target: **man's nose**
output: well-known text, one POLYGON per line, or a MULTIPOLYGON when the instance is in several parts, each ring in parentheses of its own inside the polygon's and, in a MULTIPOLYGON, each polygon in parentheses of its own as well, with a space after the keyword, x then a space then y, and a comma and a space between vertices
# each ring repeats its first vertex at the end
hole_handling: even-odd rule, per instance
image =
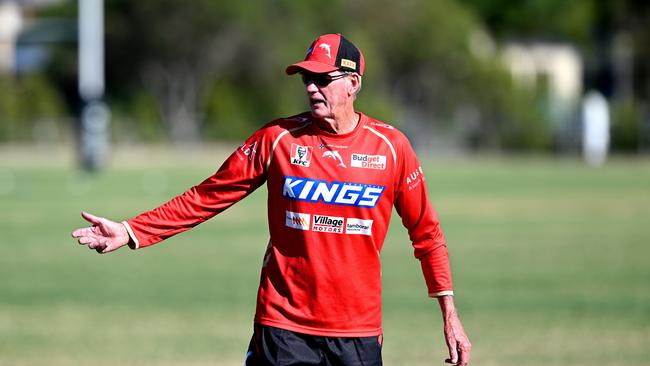
POLYGON ((310 80, 306 85, 305 83, 306 90, 309 92, 317 92, 318 90, 318 88, 313 81, 310 80))

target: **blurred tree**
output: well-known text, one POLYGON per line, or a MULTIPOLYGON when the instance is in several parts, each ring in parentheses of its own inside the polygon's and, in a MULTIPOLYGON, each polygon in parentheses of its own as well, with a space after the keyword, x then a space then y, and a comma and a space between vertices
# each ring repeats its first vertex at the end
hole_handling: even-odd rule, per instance
POLYGON ((620 151, 639 151, 644 141, 650 144, 650 107, 650 2, 642 0, 601 1, 597 0, 585 0, 569 2, 558 0, 537 0, 521 1, 499 0, 461 0, 462 4, 468 5, 500 40, 519 39, 550 39, 568 41, 576 44, 581 48, 586 67, 585 90, 597 89, 613 102, 613 148, 620 151))
POLYGON ((638 105, 633 99, 628 99, 615 102, 612 109, 611 145, 615 150, 625 152, 638 152, 641 147, 640 141, 642 137, 641 125, 642 115, 638 105))
MULTIPOLYGON (((300 81, 285 78, 283 71, 285 66, 303 56, 310 40, 323 33, 340 31, 364 50, 367 61, 364 89, 358 101, 359 108, 373 116, 402 126, 419 143, 426 145, 441 131, 448 133, 441 139, 460 136, 475 148, 542 149, 549 145, 549 132, 542 109, 535 93, 518 89, 500 64, 480 17, 466 7, 489 6, 478 0, 460 2, 449 0, 404 0, 399 3, 387 0, 307 1, 272 0, 261 2, 217 2, 206 0, 180 3, 170 0, 152 1, 106 0, 107 63, 108 99, 117 109, 121 124, 136 123, 142 136, 157 138, 152 129, 155 118, 162 117, 169 136, 176 141, 195 141, 202 132, 209 138, 240 138, 262 123, 278 116, 296 113, 307 107, 300 81), (151 112, 152 106, 158 106, 159 112, 151 112), (149 92, 154 98, 141 97, 149 92)), ((588 6, 576 6, 568 19, 589 20, 583 13, 588 6)), ((574 22, 565 19, 556 28, 581 34, 566 25, 574 22)), ((537 1, 532 2, 552 15, 560 12, 537 1)), ((498 24, 512 20, 496 18, 498 24)))
POLYGON ((239 2, 221 2, 209 0, 198 0, 186 3, 169 0, 145 0, 139 1, 115 0, 106 2, 107 73, 112 93, 128 94, 139 89, 140 83, 150 90, 158 102, 171 139, 177 142, 195 142, 199 140, 202 102, 212 80, 226 72, 238 55, 238 47, 246 34, 239 24, 242 18, 239 12, 247 8, 239 2))
POLYGON ((531 0, 523 1, 501 0, 460 0, 459 2, 471 8, 498 39, 518 39, 535 38, 572 40, 586 46, 591 43, 593 27, 598 18, 599 9, 609 6, 612 2, 595 0, 584 0, 568 2, 561 0, 531 0))
POLYGON ((0 141, 38 141, 57 142, 63 134, 63 119, 65 115, 64 104, 60 96, 43 75, 31 75, 26 77, 18 78, 7 76, 0 76, 0 117, 0 141))
POLYGON ((382 72, 379 78, 384 79, 394 101, 398 107, 400 118, 407 119, 409 124, 405 128, 419 144, 428 145, 428 140, 441 132, 447 132, 443 138, 453 138, 449 131, 456 131, 472 148, 541 149, 549 145, 548 126, 532 93, 517 88, 500 62, 477 18, 457 2, 449 0, 433 0, 429 1, 407 0, 398 2, 386 1, 358 1, 355 17, 369 39, 372 51, 380 57, 372 60, 373 65, 378 63, 382 72))

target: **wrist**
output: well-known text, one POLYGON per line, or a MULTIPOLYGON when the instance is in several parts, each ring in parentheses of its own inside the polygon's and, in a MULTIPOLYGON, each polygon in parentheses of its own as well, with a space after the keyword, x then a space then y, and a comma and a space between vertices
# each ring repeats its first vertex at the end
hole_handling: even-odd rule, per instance
POLYGON ((437 298, 440 306, 441 311, 445 320, 446 320, 449 315, 452 315, 456 313, 455 305, 454 301, 453 296, 449 295, 444 295, 446 296, 440 296, 437 298))

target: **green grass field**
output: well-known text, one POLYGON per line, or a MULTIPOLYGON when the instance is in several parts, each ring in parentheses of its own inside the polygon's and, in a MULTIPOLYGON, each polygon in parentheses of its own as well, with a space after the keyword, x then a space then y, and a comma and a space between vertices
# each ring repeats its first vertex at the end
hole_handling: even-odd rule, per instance
MULTIPOLYGON (((114 219, 126 218, 161 203, 210 174, 223 159, 223 154, 198 158, 187 155, 161 157, 140 153, 138 162, 115 159, 111 168, 97 175, 86 175, 63 163, 0 154, 0 365, 241 365, 251 332, 259 271, 267 237, 264 188, 211 221, 156 246, 138 251, 124 250, 102 256, 80 246, 70 236, 71 230, 84 224, 78 213, 82 209, 114 219)), ((447 235, 460 314, 474 346, 473 365, 650 365, 650 160, 614 160, 602 168, 590 168, 575 160, 493 158, 467 159, 428 160, 424 166, 431 197, 447 235)), ((405 232, 396 217, 383 250, 385 365, 442 365, 446 355, 438 305, 426 296, 426 289, 405 232)))

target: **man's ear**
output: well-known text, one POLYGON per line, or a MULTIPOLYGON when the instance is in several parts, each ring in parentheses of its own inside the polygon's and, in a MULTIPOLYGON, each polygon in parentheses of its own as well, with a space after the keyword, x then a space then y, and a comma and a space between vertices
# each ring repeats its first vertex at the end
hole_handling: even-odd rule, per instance
POLYGON ((356 95, 361 87, 361 78, 359 74, 355 73, 353 74, 352 74, 348 77, 349 81, 349 85, 348 92, 350 96, 356 95))

